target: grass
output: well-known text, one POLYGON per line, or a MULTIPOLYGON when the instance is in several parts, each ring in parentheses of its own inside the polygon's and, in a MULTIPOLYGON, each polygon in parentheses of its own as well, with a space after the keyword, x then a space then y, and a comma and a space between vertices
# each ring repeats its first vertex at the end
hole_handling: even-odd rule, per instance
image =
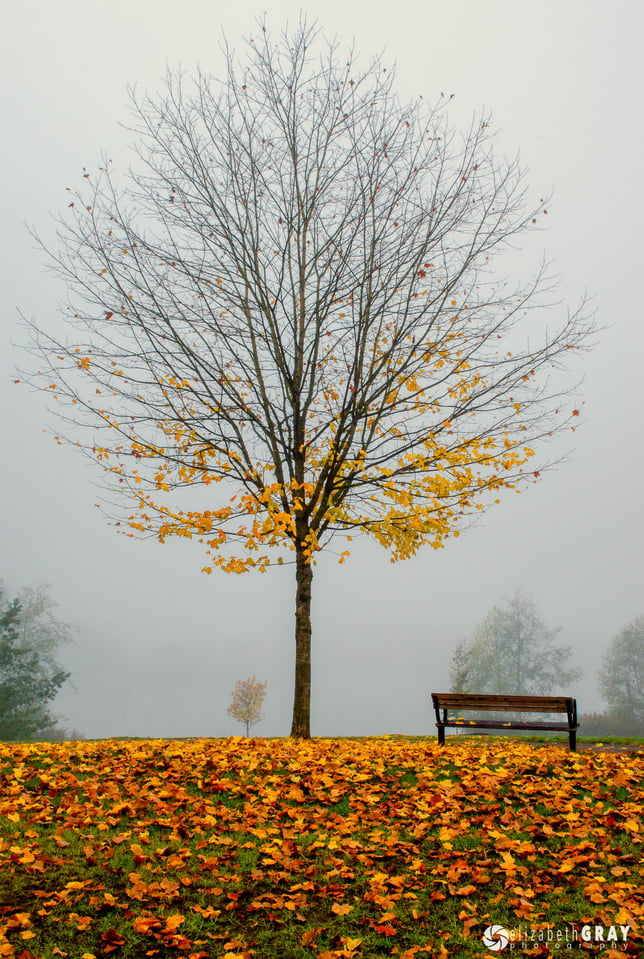
POLYGON ((451 737, 443 750, 426 737, 294 740, 241 739, 168 741, 142 740, 0 745, 0 956, 20 959, 182 957, 189 959, 355 959, 491 956, 481 938, 488 925, 500 925, 529 939, 523 955, 543 956, 558 953, 548 936, 572 937, 575 950, 605 959, 640 955, 644 942, 641 809, 644 792, 644 756, 598 752, 571 754, 563 746, 489 737, 451 737), (598 926, 607 935, 613 926, 620 942, 585 943, 580 930, 598 926), (619 926, 631 927, 624 942, 619 926))
MULTIPOLYGON (((453 733, 447 732, 447 738, 452 740, 480 742, 508 742, 508 738, 519 740, 519 742, 552 744, 557 743, 568 743, 568 734, 550 733, 527 733, 520 730, 514 729, 507 735, 481 732, 475 733, 453 733)), ((584 746, 644 746, 644 736, 581 736, 577 733, 577 744, 584 746)), ((436 742, 436 735, 408 736, 402 733, 391 733, 386 739, 399 739, 411 742, 436 742)))

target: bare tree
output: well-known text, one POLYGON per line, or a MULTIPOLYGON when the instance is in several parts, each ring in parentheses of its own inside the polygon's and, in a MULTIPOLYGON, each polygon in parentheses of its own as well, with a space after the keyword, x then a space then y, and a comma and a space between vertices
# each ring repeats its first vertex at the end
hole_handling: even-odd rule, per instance
POLYGON ((71 404, 70 419, 90 431, 72 430, 70 438, 100 464, 125 498, 128 534, 197 537, 209 551, 209 566, 237 572, 269 566, 268 547, 283 547, 296 566, 294 736, 310 736, 311 596, 314 556, 337 533, 365 532, 391 551, 392 561, 410 556, 425 542, 437 548, 478 510, 538 475, 532 444, 574 423, 575 410, 549 375, 584 344, 588 328, 581 311, 563 316, 557 328, 544 325, 552 294, 543 269, 523 286, 499 278, 495 259, 529 231, 546 208, 527 206, 520 163, 495 158, 488 118, 477 120, 462 138, 449 129, 442 105, 402 104, 394 93, 393 76, 377 60, 363 70, 332 43, 313 55, 317 31, 304 23, 274 43, 262 25, 241 68, 231 53, 223 83, 200 73, 189 83, 181 74, 168 74, 164 96, 133 100, 140 166, 119 187, 109 161, 72 196, 51 261, 70 289, 68 341, 37 333, 35 347, 46 359, 44 388, 71 404))
POLYGON ((262 708, 267 684, 257 682, 254 676, 250 679, 237 681, 233 694, 232 702, 226 711, 245 726, 247 737, 251 727, 263 719, 262 708))

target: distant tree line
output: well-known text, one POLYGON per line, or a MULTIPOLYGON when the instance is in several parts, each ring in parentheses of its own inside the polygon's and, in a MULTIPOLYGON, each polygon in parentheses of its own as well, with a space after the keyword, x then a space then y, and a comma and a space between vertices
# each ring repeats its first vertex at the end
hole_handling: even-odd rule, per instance
MULTIPOLYGON (((457 692, 532 695, 548 695, 569 690, 570 684, 580 678, 582 670, 569 666, 572 653, 570 645, 556 645, 553 641, 559 630, 547 627, 533 600, 517 591, 503 605, 493 607, 470 639, 459 643, 454 652, 450 668, 451 690, 457 692)), ((607 706, 605 713, 590 713, 579 717, 584 733, 591 736, 606 735, 644 735, 644 616, 638 616, 617 634, 605 652, 599 677, 600 694, 607 706)))

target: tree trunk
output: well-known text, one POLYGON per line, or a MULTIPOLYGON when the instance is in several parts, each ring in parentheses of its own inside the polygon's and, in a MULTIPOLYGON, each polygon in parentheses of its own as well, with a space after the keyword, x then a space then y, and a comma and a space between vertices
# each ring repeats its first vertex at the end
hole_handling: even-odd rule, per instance
POLYGON ((305 546, 299 541, 296 550, 296 592, 295 625, 296 658, 295 665, 295 686, 291 737, 310 738, 311 650, 311 588, 313 573, 310 557, 304 555, 305 546))

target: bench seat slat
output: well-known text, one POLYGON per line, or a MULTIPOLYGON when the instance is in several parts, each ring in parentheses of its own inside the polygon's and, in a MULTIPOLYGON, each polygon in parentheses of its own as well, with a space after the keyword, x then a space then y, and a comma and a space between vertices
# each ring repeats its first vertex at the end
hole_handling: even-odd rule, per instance
MULTIPOLYGON (((472 728, 517 729, 540 730, 538 729, 567 731, 571 728, 568 723, 519 721, 505 722, 501 720, 449 720, 438 725, 456 728, 472 728)), ((575 729, 580 728, 576 725, 575 729)))

